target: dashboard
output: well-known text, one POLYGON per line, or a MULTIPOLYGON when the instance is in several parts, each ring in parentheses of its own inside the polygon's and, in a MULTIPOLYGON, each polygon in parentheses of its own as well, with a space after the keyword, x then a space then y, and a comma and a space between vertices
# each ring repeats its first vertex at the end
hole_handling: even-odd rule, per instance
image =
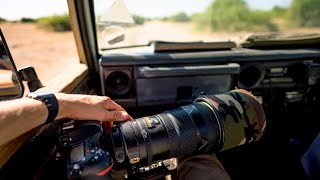
POLYGON ((100 76, 103 95, 109 96, 128 111, 132 115, 138 117, 155 114, 174 107, 191 103, 199 95, 207 95, 224 92, 237 88, 245 89, 252 92, 258 99, 262 105, 266 115, 267 129, 259 143, 232 150, 219 153, 218 157, 230 175, 242 179, 252 179, 256 175, 251 176, 243 173, 250 166, 251 171, 258 175, 265 174, 265 168, 271 172, 267 179, 274 178, 274 174, 285 174, 293 178, 301 177, 302 180, 305 175, 300 163, 300 157, 310 144, 319 131, 320 123, 312 118, 317 116, 320 96, 320 49, 313 48, 267 49, 232 48, 228 50, 193 52, 161 52, 121 54, 110 53, 102 55, 99 61, 100 67, 100 76), (255 166, 263 161, 263 165, 255 166), (272 168, 266 164, 273 164, 272 168))
POLYGON ((109 96, 124 107, 131 108, 164 105, 190 103, 198 96, 204 94, 212 94, 224 92, 236 88, 243 88, 251 91, 258 95, 271 88, 276 89, 278 88, 291 91, 295 90, 303 89, 308 71, 309 67, 319 59, 320 55, 320 49, 292 49, 262 50, 239 48, 229 50, 194 52, 172 52, 129 54, 104 54, 100 59, 100 73, 103 95, 109 96))
MULTIPOLYGON (((230 176, 240 179, 253 179, 262 174, 269 179, 280 173, 293 178, 305 177, 300 162, 301 154, 309 147, 310 143, 319 132, 320 122, 313 117, 318 117, 320 93, 320 49, 293 49, 259 50, 240 48, 229 50, 194 52, 177 52, 117 54, 105 54, 99 59, 102 94, 110 97, 127 110, 129 114, 135 118, 151 115, 170 109, 172 105, 178 106, 191 103, 199 96, 221 93, 237 88, 242 88, 250 91, 261 100, 265 112, 267 124, 266 132, 258 142, 218 153, 217 155, 230 176), (253 173, 242 173, 248 171, 248 166, 253 173), (269 171, 266 175, 265 168, 269 171)), ((44 174, 47 179, 60 179, 66 175, 81 174, 78 165, 85 167, 85 171, 98 170, 106 170, 105 164, 112 168, 112 162, 108 153, 102 150, 98 145, 101 128, 100 123, 90 121, 85 124, 71 123, 67 120, 63 125, 53 124, 46 126, 51 131, 46 131, 31 142, 40 158, 50 156, 52 146, 59 140, 57 148, 60 152, 59 157, 52 155, 51 163, 44 174), (58 169, 58 171, 50 171, 49 169, 58 169), (55 133, 59 131, 59 137, 55 133), (82 158, 83 163, 79 163, 82 158), (85 166, 86 162, 90 166, 85 166)), ((37 158, 26 156, 22 150, 21 157, 17 156, 12 162, 8 172, 13 174, 14 167, 18 167, 16 161, 22 158, 33 158, 27 161, 30 167, 38 163, 37 158)), ((24 164, 20 163, 24 171, 24 164)))

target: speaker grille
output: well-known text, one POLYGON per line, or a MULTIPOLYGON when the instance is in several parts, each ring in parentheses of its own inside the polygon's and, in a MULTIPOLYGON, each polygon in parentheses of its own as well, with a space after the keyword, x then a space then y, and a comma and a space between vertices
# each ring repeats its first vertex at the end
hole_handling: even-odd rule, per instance
POLYGON ((123 95, 129 92, 131 87, 131 84, 129 75, 127 73, 120 71, 115 71, 111 73, 110 73, 106 80, 106 88, 108 92, 109 93, 113 95, 123 95))

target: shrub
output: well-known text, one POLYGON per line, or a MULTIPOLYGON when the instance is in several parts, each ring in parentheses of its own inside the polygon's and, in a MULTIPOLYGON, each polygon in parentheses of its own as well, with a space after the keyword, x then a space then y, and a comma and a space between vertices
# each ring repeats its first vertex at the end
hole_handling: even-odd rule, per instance
POLYGON ((135 24, 139 25, 143 25, 145 23, 146 19, 146 18, 143 17, 138 15, 134 15, 132 16, 135 23, 135 24))
POLYGON ((187 14, 183 12, 180 12, 171 16, 161 17, 160 20, 165 21, 181 22, 189 22, 193 19, 187 15, 187 14))
POLYGON ((271 11, 271 16, 274 18, 284 18, 286 16, 287 12, 288 9, 283 7, 278 6, 274 6, 271 11))
POLYGON ((320 1, 318 0, 293 0, 292 4, 290 5, 288 14, 291 25, 309 27, 320 27, 320 1))
POLYGON ((236 31, 248 30, 253 31, 260 30, 258 31, 265 30, 271 30, 273 31, 277 29, 275 25, 272 22, 270 13, 266 11, 252 11, 249 7, 244 0, 216 0, 208 6, 204 12, 196 15, 192 16, 194 21, 198 24, 198 27, 202 26, 203 27, 209 25, 211 30, 236 31))
POLYGON ((187 22, 191 21, 191 19, 187 14, 183 12, 180 12, 174 15, 169 17, 168 19, 175 22, 187 22))
POLYGON ((7 20, 3 18, 0 17, 0 24, 2 22, 6 22, 7 20))
POLYGON ((259 10, 254 10, 256 11, 251 11, 249 16, 248 17, 248 29, 252 30, 253 31, 277 31, 278 29, 278 27, 274 24, 271 22, 273 16, 272 12, 263 11, 259 10))
POLYGON ((66 15, 56 15, 45 17, 41 17, 43 18, 38 19, 39 24, 43 25, 42 26, 50 28, 55 31, 69 31, 71 30, 71 26, 70 19, 68 14, 64 14, 66 15))
POLYGON ((246 29, 248 21, 247 19, 249 15, 249 8, 246 3, 242 0, 216 0, 207 8, 204 15, 209 17, 210 19, 209 25, 210 24, 212 29, 215 30, 223 30, 236 31, 246 29))
POLYGON ((32 23, 36 22, 36 19, 24 17, 20 19, 20 22, 27 23, 32 23))

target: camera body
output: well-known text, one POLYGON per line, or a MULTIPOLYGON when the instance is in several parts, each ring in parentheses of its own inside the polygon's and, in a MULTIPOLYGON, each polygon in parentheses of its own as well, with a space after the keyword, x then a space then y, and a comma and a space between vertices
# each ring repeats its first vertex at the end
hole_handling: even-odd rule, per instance
MULTIPOLYGON (((104 180, 112 178, 110 171, 114 166, 114 162, 113 157, 106 149, 105 135, 103 133, 103 129, 100 123, 96 121, 75 121, 71 120, 62 124, 60 130, 58 151, 61 155, 64 162, 66 162, 66 171, 67 169, 66 179, 102 179, 104 180)), ((175 167, 171 161, 165 160, 156 162, 148 166, 144 166, 128 165, 120 167, 120 166, 114 168, 118 170, 126 169, 126 175, 123 176, 127 179, 146 179, 152 177, 162 177, 175 171, 175 167)), ((126 154, 122 154, 124 159, 126 154)), ((112 128, 115 130, 118 128, 112 128)))
POLYGON ((102 134, 102 129, 100 123, 95 121, 82 121, 80 122, 70 121, 62 124, 60 131, 59 142, 59 147, 58 151, 62 156, 66 163, 67 173, 67 179, 111 179, 111 176, 109 172, 112 167, 113 163, 112 158, 108 152, 101 148, 99 141, 102 134))

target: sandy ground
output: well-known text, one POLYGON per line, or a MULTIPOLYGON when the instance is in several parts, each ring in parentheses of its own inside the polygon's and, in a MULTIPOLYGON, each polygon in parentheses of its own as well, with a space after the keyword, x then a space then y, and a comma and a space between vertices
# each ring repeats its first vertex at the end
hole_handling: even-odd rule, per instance
MULTIPOLYGON (((72 32, 54 32, 39 27, 35 24, 21 23, 2 23, 0 26, 4 33, 12 55, 17 66, 19 68, 26 66, 34 66, 40 79, 44 84, 61 72, 63 72, 65 68, 79 62, 78 56, 74 39, 72 32)), ((153 21, 152 22, 148 22, 141 26, 136 26, 125 29, 125 41, 115 44, 115 46, 122 46, 136 44, 146 44, 151 40, 178 41, 240 41, 248 36, 251 33, 245 32, 237 32, 233 33, 219 32, 213 32, 197 29, 190 23, 177 23, 153 21)), ((303 30, 305 29, 295 30, 290 29, 290 32, 320 32, 319 29, 303 30)), ((102 36, 100 36, 100 41, 102 36)))
POLYGON ((39 27, 34 24, 10 23, 2 23, 0 26, 4 34, 17 68, 21 68, 27 66, 34 66, 38 75, 40 80, 44 83, 53 78, 58 74, 64 71, 65 67, 66 67, 79 62, 79 60, 77 52, 73 34, 72 32, 53 32, 39 27))
MULTIPOLYGON (((152 21, 146 23, 142 25, 132 27, 125 30, 125 41, 115 44, 114 47, 121 46, 136 44, 146 44, 151 40, 174 41, 178 42, 189 41, 187 42, 200 41, 208 42, 217 41, 240 41, 246 37, 251 33, 243 32, 228 33, 224 32, 212 32, 204 30, 200 28, 195 28, 193 24, 189 23, 176 23, 170 22, 152 21)), ((106 43, 102 43, 104 41, 99 41, 105 46, 109 45, 106 43)), ((101 40, 103 36, 101 34, 101 40)))

